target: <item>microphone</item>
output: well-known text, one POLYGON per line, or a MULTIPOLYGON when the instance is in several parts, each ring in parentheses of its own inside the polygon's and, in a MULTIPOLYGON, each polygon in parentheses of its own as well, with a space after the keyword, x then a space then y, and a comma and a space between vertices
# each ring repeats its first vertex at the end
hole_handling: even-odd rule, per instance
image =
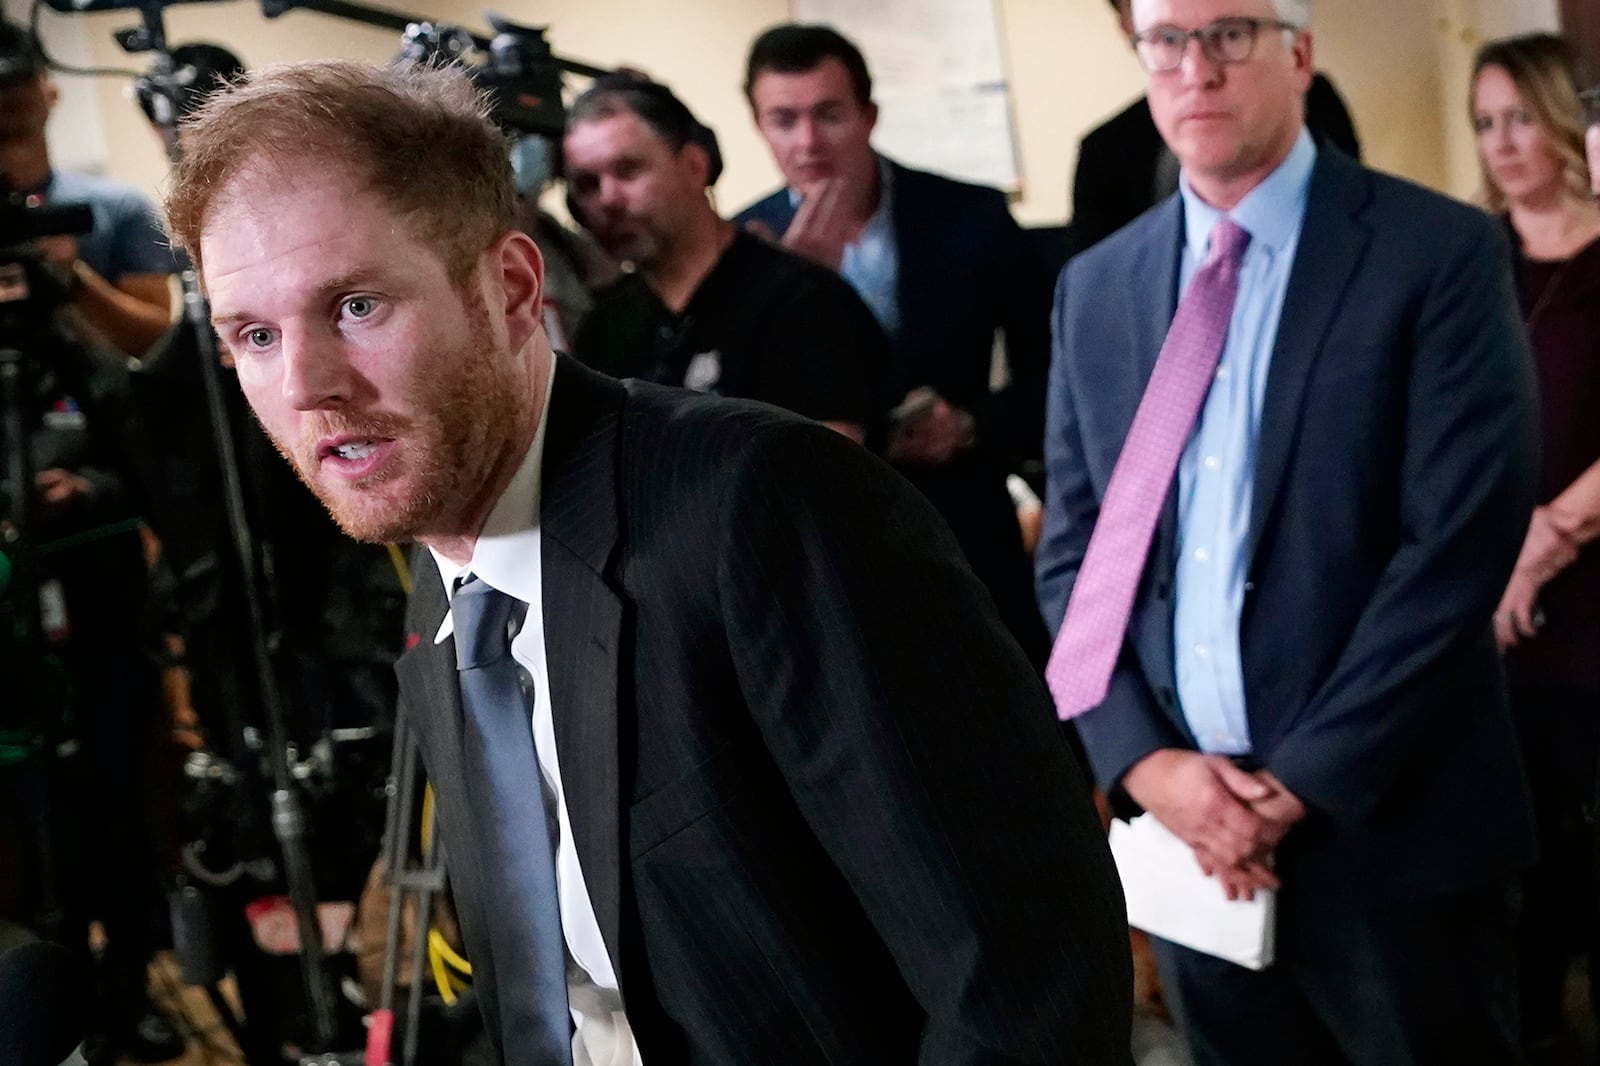
POLYGON ((4 1061, 13 1066, 59 1066, 72 1055, 84 1035, 82 1020, 90 992, 87 965, 78 955, 59 945, 43 941, 31 941, 0 954, 0 1049, 4 1050, 4 1061))

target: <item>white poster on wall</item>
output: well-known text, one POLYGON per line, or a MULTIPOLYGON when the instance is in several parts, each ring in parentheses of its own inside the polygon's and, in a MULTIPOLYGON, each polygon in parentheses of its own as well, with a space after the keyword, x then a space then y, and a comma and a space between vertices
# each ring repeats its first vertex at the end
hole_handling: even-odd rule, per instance
POLYGON ((871 72, 880 113, 874 145, 888 156, 910 165, 1014 192, 1019 190, 1020 178, 995 0, 792 0, 796 21, 831 24, 862 49, 871 72))

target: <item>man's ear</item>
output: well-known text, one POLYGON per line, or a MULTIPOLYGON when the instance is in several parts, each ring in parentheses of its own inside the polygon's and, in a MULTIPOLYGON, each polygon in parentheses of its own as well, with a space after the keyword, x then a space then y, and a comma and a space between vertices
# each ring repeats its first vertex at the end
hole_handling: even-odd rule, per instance
POLYGON ((874 130, 879 116, 879 108, 875 101, 869 101, 865 108, 865 112, 869 134, 874 130))
POLYGON ((543 289, 544 267, 542 255, 532 238, 520 230, 506 231, 489 251, 492 284, 497 283, 511 351, 520 350, 543 322, 543 289))
POLYGON ((678 165, 685 171, 695 188, 706 188, 710 183, 710 157, 704 146, 689 140, 678 151, 678 165))
POLYGON ((49 113, 53 112, 59 101, 59 89, 52 78, 45 74, 41 74, 40 77, 46 106, 49 113))
POLYGON ((1311 31, 1303 31, 1296 33, 1292 47, 1292 52, 1295 62, 1297 87, 1302 94, 1308 91, 1315 74, 1313 41, 1311 31))

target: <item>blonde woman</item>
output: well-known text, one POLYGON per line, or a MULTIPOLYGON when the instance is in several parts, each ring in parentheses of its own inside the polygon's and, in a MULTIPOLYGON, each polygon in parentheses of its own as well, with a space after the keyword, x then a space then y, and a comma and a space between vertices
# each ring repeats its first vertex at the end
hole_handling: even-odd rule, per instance
POLYGON ((1572 950, 1586 947, 1595 963, 1595 806, 1597 753, 1600 749, 1600 550, 1591 545, 1600 530, 1600 209, 1591 195, 1573 49, 1560 37, 1540 33, 1492 42, 1481 49, 1474 67, 1471 108, 1489 208, 1505 218, 1511 240, 1518 294, 1532 345, 1541 398, 1543 462, 1537 507, 1516 566, 1495 616, 1496 634, 1505 652, 1538 822, 1541 858, 1525 879, 1522 928, 1519 934, 1523 1029, 1534 1062, 1561 1038, 1561 988, 1572 950))

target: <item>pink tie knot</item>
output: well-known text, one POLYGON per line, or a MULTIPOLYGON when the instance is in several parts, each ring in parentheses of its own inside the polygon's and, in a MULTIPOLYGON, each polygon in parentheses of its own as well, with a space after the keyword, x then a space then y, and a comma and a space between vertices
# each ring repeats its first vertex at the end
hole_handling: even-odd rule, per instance
POLYGON ((1230 262, 1236 265, 1241 262, 1244 253, 1251 239, 1251 234, 1225 215, 1219 218, 1210 235, 1208 262, 1230 262))

